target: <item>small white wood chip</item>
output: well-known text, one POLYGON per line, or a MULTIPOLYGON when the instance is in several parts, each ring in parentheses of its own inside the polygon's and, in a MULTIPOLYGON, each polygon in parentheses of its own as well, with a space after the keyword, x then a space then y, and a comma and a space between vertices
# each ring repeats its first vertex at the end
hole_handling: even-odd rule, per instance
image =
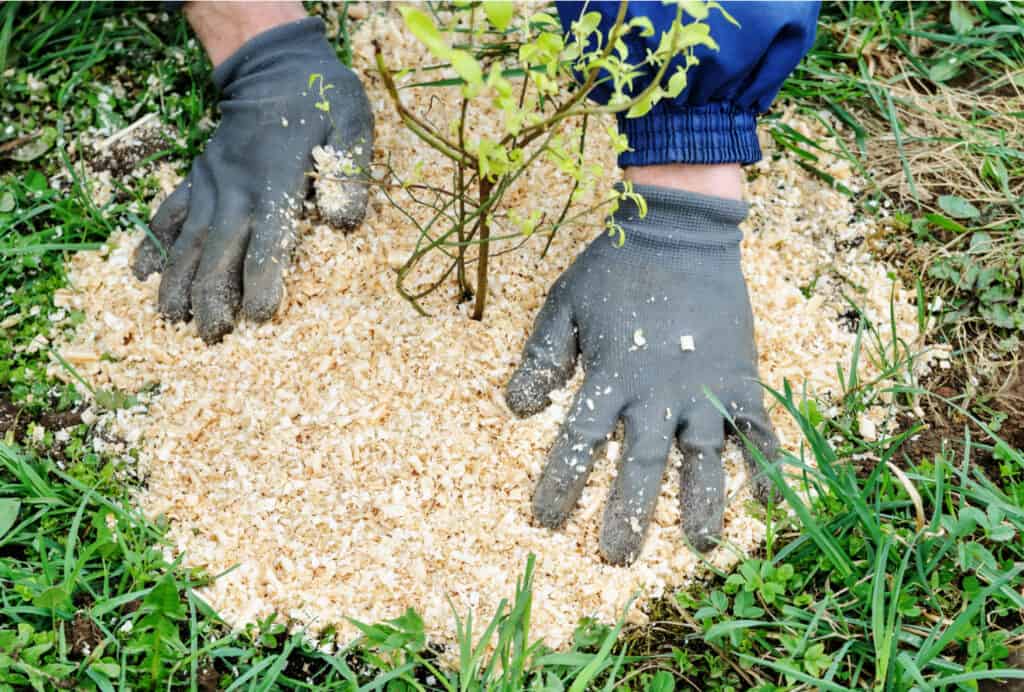
POLYGON ((641 348, 645 346, 647 342, 642 328, 639 328, 634 331, 633 336, 633 341, 636 347, 641 348))
POLYGON ((682 351, 694 351, 695 347, 694 336, 687 334, 689 335, 682 335, 680 338, 680 347, 682 351))

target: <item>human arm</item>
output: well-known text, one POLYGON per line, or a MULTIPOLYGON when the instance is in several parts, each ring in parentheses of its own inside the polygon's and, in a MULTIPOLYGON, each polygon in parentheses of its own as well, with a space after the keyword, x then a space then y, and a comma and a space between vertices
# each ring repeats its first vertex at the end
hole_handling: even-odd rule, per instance
MULTIPOLYGON (((676 99, 661 102, 641 119, 619 118, 619 131, 627 134, 631 150, 619 156, 624 175, 649 204, 646 217, 630 201, 614 215, 626 236, 621 249, 602 233, 555 283, 537 318, 507 392, 508 405, 518 415, 530 415, 548 406, 550 391, 565 384, 579 359, 587 377, 550 452, 533 498, 534 515, 543 526, 562 527, 575 506, 601 446, 622 419, 626 438, 616 479, 605 508, 600 547, 607 561, 626 565, 638 557, 655 506, 671 445, 677 444, 684 457, 679 473, 682 528, 697 550, 713 548, 722 529, 725 501, 722 445, 733 424, 769 459, 778 446, 763 404, 758 378, 753 319, 739 260, 740 223, 744 217, 741 164, 759 159, 755 116, 769 106, 785 76, 811 44, 817 6, 758 3, 725 6, 743 25, 739 31, 729 23, 711 26, 721 52, 700 51, 701 63, 688 72, 690 86, 676 99), (727 409, 724 417, 707 396, 708 391, 727 409)), ((648 13, 656 29, 665 29, 675 9, 656 3, 631 4, 629 12, 648 13)), ((749 448, 746 456, 756 496, 766 498, 768 487, 749 448)), ((606 34, 619 3, 588 3, 585 9, 601 11, 606 34)), ((563 22, 568 25, 579 13, 581 5, 558 3, 563 22)), ((634 56, 650 47, 642 40, 629 45, 634 56)), ((656 47, 658 31, 646 41, 656 47)))
POLYGON ((186 179, 162 204, 151 221, 152 237, 143 242, 136 253, 134 271, 140 279, 162 270, 158 301, 160 312, 170 321, 194 320, 201 338, 212 344, 232 330, 239 314, 256 322, 271 319, 281 301, 286 266, 296 242, 295 219, 308 190, 313 148, 326 145, 349 156, 353 164, 346 203, 331 220, 344 227, 355 227, 363 216, 367 195, 365 181, 373 146, 373 118, 362 85, 352 71, 340 64, 325 36, 321 20, 300 15, 301 5, 285 3, 265 7, 258 3, 188 3, 184 9, 216 65, 212 77, 221 94, 221 121, 202 154, 196 158, 186 179))

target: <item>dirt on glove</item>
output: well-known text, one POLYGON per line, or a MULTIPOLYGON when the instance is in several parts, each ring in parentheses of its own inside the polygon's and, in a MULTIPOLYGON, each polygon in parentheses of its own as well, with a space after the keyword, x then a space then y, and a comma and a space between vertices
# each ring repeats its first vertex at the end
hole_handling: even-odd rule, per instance
MULTIPOLYGON (((681 536, 676 474, 670 463, 644 552, 630 568, 611 567, 597 557, 600 515, 614 470, 612 460, 599 463, 566 529, 554 532, 533 525, 530 496, 579 376, 539 415, 520 421, 507 411, 501 395, 547 288, 602 225, 602 212, 558 233, 546 258, 539 259, 544 237, 493 259, 488 310, 483 322, 469 320, 469 306, 456 304, 454 280, 423 301, 432 318, 421 317, 396 293, 393 265, 413 248, 419 232, 374 189, 366 222, 352 234, 304 222, 280 312, 264 325, 243 324, 216 346, 205 346, 191 324, 165 324, 155 310, 159 275, 140 283, 131 274, 130 259, 139 234, 116 234, 100 252, 79 253, 71 264, 71 287, 58 295, 58 304, 84 312, 87 318, 61 353, 91 384, 134 392, 157 381, 160 390, 144 405, 105 416, 108 424, 136 447, 147 483, 137 499, 148 515, 167 515, 171 539, 190 565, 204 565, 212 575, 233 568, 201 593, 228 621, 239 626, 275 612, 313 630, 336 624, 342 641, 357 633, 345 617, 371 622, 398 616, 409 606, 420 611, 432 636, 445 641, 455 636, 451 608, 488 618, 501 598, 510 597, 529 553, 537 556, 532 632, 554 648, 567 644, 580 617, 613 621, 635 592, 653 598, 707 572, 681 536)), ((836 363, 848 366, 855 338, 844 293, 854 299, 888 340, 891 302, 896 329, 907 344, 919 346, 913 292, 893 283, 885 265, 873 259, 864 240, 885 242, 881 222, 859 216, 848 198, 823 184, 765 138, 765 160, 748 168, 751 215, 744 225, 743 260, 756 320, 761 375, 769 386, 781 389, 784 378, 826 403, 839 396, 836 363)), ((374 37, 383 43, 393 67, 429 64, 426 53, 389 13, 367 19, 354 36, 355 66, 366 82, 377 123, 375 162, 387 161, 406 178, 445 187, 453 169, 402 126, 372 69, 374 37)), ((725 569, 763 542, 764 526, 745 511, 749 495, 738 449, 731 443, 726 454, 729 496, 723 546, 709 555, 710 563, 725 569)), ((543 162, 512 191, 509 207, 557 218, 572 181, 543 162)), ((409 106, 441 123, 458 117, 458 89, 404 89, 409 106)), ((611 121, 592 124, 587 138, 588 160, 602 163, 607 174, 594 188, 604 193, 618 177, 605 128, 611 121)), ((783 444, 795 450, 801 438, 792 420, 776 406, 771 414, 783 444)), ((854 190, 860 184, 845 162, 824 157, 816 164, 854 190)), ((883 399, 862 420, 862 434, 882 429, 887 413, 883 399)), ((497 114, 484 111, 473 121, 472 133, 497 136, 497 114)), ((812 139, 826 139, 822 127, 786 114, 783 121, 812 139)), ((514 231, 508 219, 496 215, 494 236, 514 231)), ((877 375, 868 357, 860 358, 861 376, 877 375)), ((405 213, 420 213, 401 192, 405 213)), ((614 460, 620 446, 612 440, 607 455, 614 460)), ((583 210, 595 201, 588 195, 577 204, 583 210)))

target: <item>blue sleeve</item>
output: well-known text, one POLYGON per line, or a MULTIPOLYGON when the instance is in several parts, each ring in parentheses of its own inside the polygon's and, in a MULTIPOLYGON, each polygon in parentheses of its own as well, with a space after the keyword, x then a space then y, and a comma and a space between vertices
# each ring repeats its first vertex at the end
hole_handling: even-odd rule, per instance
MULTIPOLYGON (((819 1, 809 2, 721 2, 740 27, 733 25, 714 9, 707 19, 712 37, 720 47, 715 51, 699 45, 694 52, 700 62, 687 71, 687 87, 675 100, 663 99, 645 116, 629 119, 618 115, 619 131, 627 136, 631 150, 619 155, 620 167, 672 163, 752 163, 762 158, 756 132, 756 116, 768 109, 788 75, 814 43, 819 1)), ((625 38, 632 62, 639 63, 649 50, 657 48, 661 32, 669 27, 676 14, 675 5, 658 2, 629 2, 627 17, 648 16, 656 33, 644 39, 633 34, 625 38)), ((599 29, 607 37, 619 10, 618 1, 560 2, 556 4, 565 31, 584 12, 598 11, 603 15, 599 29)), ((610 97, 610 87, 599 85, 591 96, 601 103, 610 97)), ((632 85, 637 94, 645 85, 641 78, 632 85)), ((666 75, 674 74, 676 65, 672 63, 666 75)))

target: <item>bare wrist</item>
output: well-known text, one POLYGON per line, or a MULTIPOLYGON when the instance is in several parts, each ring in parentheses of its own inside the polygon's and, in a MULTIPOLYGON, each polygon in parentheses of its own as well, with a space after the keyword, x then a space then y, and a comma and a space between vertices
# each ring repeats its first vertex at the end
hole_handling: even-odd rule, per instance
POLYGON ((736 163, 703 165, 697 164, 673 164, 627 167, 624 171, 625 178, 634 183, 643 184, 682 190, 731 199, 742 199, 743 174, 740 164, 736 163))
POLYGON ((300 2, 188 2, 185 6, 184 13, 207 53, 215 68, 234 53, 246 42, 269 29, 301 19, 308 16, 300 2))

